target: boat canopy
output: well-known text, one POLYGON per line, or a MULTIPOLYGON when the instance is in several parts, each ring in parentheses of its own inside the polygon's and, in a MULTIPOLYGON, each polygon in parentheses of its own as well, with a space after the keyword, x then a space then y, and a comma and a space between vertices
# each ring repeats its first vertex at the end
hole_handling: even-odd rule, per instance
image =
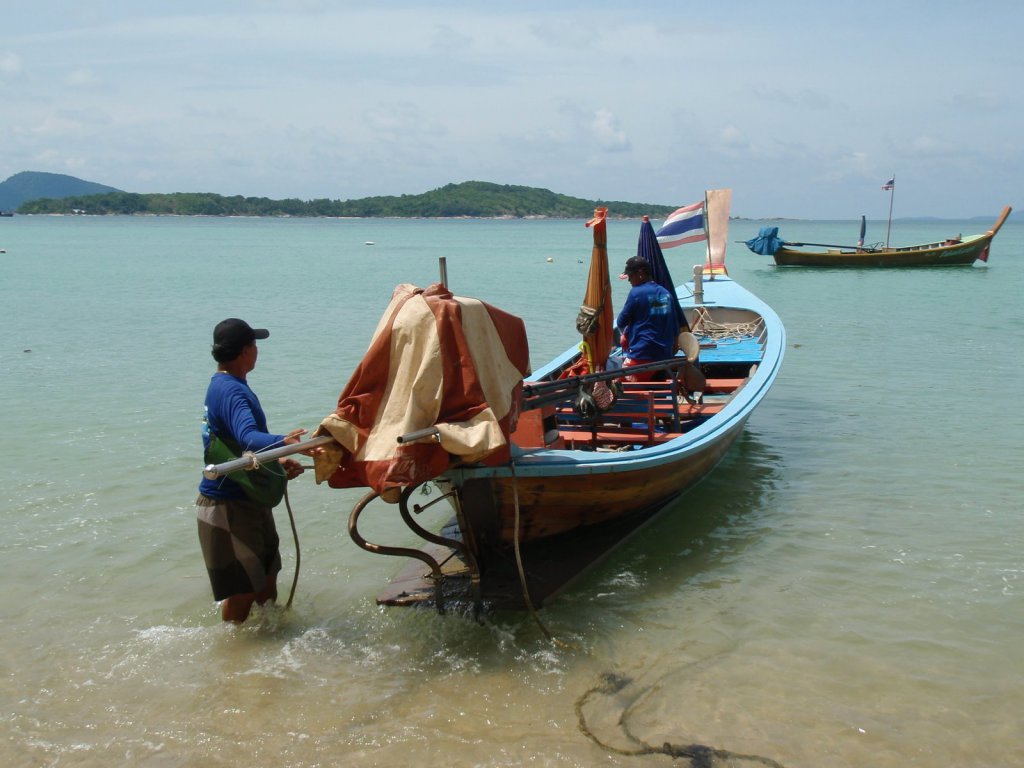
POLYGON ((440 282, 425 289, 408 284, 398 285, 374 333, 369 349, 342 392, 335 412, 323 419, 313 436, 330 434, 337 443, 314 457, 317 483, 327 481, 332 488, 370 487, 388 501, 397 501, 401 488, 424 482, 444 472, 455 461, 507 460, 510 454, 509 437, 517 419, 522 379, 530 373, 528 344, 523 320, 479 300, 454 295, 440 282), (399 439, 426 430, 430 439, 399 439))

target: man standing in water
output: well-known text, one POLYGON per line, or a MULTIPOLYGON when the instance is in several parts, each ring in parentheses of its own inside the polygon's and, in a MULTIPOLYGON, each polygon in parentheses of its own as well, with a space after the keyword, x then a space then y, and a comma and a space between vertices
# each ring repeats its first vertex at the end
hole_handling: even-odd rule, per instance
MULTIPOLYGON (((253 603, 262 604, 277 597, 277 575, 281 568, 280 546, 271 507, 281 499, 268 501, 246 488, 244 475, 242 484, 227 476, 214 479, 202 478, 196 503, 199 538, 215 599, 220 602, 223 621, 239 623, 246 621, 253 603)), ((269 330, 251 328, 244 320, 230 317, 214 328, 212 354, 218 365, 206 392, 203 431, 204 454, 208 459, 212 441, 219 440, 237 455, 244 451, 257 451, 281 445, 298 443, 305 430, 297 429, 285 435, 269 433, 265 415, 257 397, 247 384, 246 377, 255 367, 258 354, 256 341, 268 338, 269 330)), ((295 459, 281 458, 279 466, 271 465, 262 470, 279 472, 281 481, 290 480, 304 471, 295 459)))
MULTIPOLYGON (((627 355, 624 364, 624 368, 671 358, 675 353, 676 338, 679 332, 671 306, 672 296, 667 290, 652 279, 648 262, 640 257, 635 256, 628 259, 619 279, 628 279, 632 287, 617 319, 617 325, 623 335, 622 346, 627 355)), ((627 381, 650 381, 655 372, 650 371, 625 377, 627 381)))

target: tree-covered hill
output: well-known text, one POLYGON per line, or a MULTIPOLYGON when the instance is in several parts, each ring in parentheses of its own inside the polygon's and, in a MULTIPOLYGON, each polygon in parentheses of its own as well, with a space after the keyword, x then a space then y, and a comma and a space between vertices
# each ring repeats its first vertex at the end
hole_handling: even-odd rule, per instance
POLYGON ((0 184, 0 210, 16 210, 27 201, 44 198, 66 198, 70 196, 86 196, 118 192, 116 188, 80 179, 69 175, 29 171, 25 171, 13 175, 0 184))
POLYGON ((23 203, 17 210, 19 214, 44 214, 82 212, 95 215, 112 214, 327 217, 526 217, 588 218, 597 206, 607 206, 611 217, 663 216, 673 211, 675 206, 579 199, 537 188, 471 181, 445 186, 422 194, 372 197, 346 201, 323 199, 304 201, 296 199, 274 200, 260 197, 224 196, 208 193, 140 194, 115 191, 97 195, 78 195, 56 199, 38 199, 23 203))

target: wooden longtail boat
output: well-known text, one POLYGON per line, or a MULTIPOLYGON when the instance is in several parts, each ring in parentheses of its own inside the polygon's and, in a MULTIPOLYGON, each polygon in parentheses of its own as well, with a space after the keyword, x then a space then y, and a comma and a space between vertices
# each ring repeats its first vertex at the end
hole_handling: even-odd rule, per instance
MULTIPOLYGON (((612 364, 622 350, 612 342, 606 356, 612 361, 575 376, 587 345, 575 345, 529 376, 515 340, 515 322, 486 304, 480 322, 494 322, 499 340, 484 352, 472 347, 481 332, 474 325, 475 302, 450 296, 441 285, 423 292, 398 291, 366 356, 339 400, 339 409, 318 428, 346 448, 317 458, 317 478, 340 488, 363 484, 373 488, 353 509, 348 528, 353 541, 370 552, 412 558, 413 562, 378 598, 380 604, 400 606, 428 603, 442 611, 453 602, 510 609, 538 608, 718 465, 775 379, 783 358, 786 332, 774 311, 728 276, 724 262, 729 190, 708 192, 708 257, 694 269, 694 280, 676 290, 692 335, 682 337, 684 350, 670 360, 649 364, 663 373, 663 381, 629 384, 612 364), (424 542, 420 548, 371 544, 360 532, 361 516, 379 495, 396 502, 403 521, 424 542), (421 347, 428 357, 415 361, 416 344, 390 326, 404 313, 426 316, 429 333, 457 314, 461 331, 440 330, 441 338, 455 337, 458 354, 450 358, 431 341, 421 347), (395 397, 402 374, 395 366, 411 368, 430 382, 424 403, 395 397), (502 428, 498 448, 463 447, 459 440, 489 420, 502 428), (493 395, 446 418, 435 400, 478 389, 493 395), (425 530, 414 518, 438 502, 449 504, 454 514, 438 533, 425 530), (469 357, 487 357, 454 385, 423 370, 440 355, 438 373, 446 378, 469 357), (426 505, 413 501, 422 479, 440 490, 426 505), (503 386, 484 379, 507 360, 513 362, 503 386), (372 435, 381 430, 398 451, 382 457, 372 435), (387 347, 386 363, 375 366, 369 358, 387 347), (387 411, 398 415, 398 425, 381 426, 387 411), (426 425, 407 418, 420 411, 426 425), (371 403, 383 387, 385 402, 371 403)), ((612 339, 604 216, 595 219, 591 277, 601 274, 602 257, 608 302, 602 301, 597 328, 584 340, 612 339)))
POLYGON ((755 242, 760 238, 768 239, 770 235, 763 230, 759 237, 747 242, 749 248, 758 253, 772 255, 778 266, 835 267, 914 267, 959 266, 972 265, 976 261, 987 261, 992 241, 1011 212, 1011 206, 1006 206, 991 229, 984 233, 964 237, 958 236, 939 242, 917 245, 897 247, 836 246, 832 247, 825 246, 827 250, 803 250, 801 247, 821 245, 810 243, 790 243, 778 241, 780 245, 775 250, 759 250, 755 242))
POLYGON ((433 605, 441 612, 454 605, 510 609, 539 608, 717 466, 775 380, 783 358, 786 332, 774 311, 727 275, 724 259, 730 190, 707 192, 708 259, 693 268, 694 279, 676 290, 691 334, 682 333, 676 357, 631 368, 629 373, 657 371, 662 380, 628 383, 615 362, 622 352, 613 329, 604 214, 592 220, 594 245, 585 303, 592 302, 596 323, 577 327, 584 338, 531 375, 523 321, 476 300, 453 296, 442 283, 424 290, 404 285, 397 288, 364 357, 341 394, 336 411, 323 420, 312 441, 324 449, 315 459, 317 480, 333 487, 366 487, 372 489, 352 508, 349 535, 363 550, 412 560, 377 599, 388 606, 433 605), (360 530, 363 516, 393 513, 423 542, 417 547, 369 542, 360 530), (450 507, 450 520, 429 531, 416 518, 437 503, 450 507), (419 492, 436 488, 429 498, 419 492))
MULTIPOLYGON (((772 310, 725 274, 703 274, 703 300, 685 302, 685 313, 701 347, 697 364, 705 379, 704 392, 690 400, 679 394, 678 376, 664 382, 624 383, 616 403, 595 418, 582 417, 574 406, 578 389, 558 390, 559 375, 575 363, 580 352, 574 347, 534 374, 524 386, 525 400, 545 401, 545 384, 560 392, 560 398, 522 413, 512 440, 517 449, 512 461, 501 465, 453 467, 434 482, 453 501, 457 514, 449 535, 460 538, 467 550, 448 560, 443 547, 435 554, 446 579, 456 574, 469 582, 479 581, 477 600, 508 608, 527 607, 517 564, 521 560, 530 604, 539 606, 562 591, 571 581, 713 469, 739 435, 753 410, 766 394, 780 369, 785 343, 784 327, 772 310)), ((407 573, 379 598, 382 603, 399 606, 431 598, 435 584, 424 570, 407 573)), ((692 297, 692 282, 679 292, 692 297)))

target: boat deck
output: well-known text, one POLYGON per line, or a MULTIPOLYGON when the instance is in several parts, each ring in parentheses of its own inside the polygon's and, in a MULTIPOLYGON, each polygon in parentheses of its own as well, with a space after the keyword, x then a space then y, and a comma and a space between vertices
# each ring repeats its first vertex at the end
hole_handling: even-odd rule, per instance
POLYGON ((699 366, 708 379, 697 403, 692 403, 677 392, 673 381, 623 382, 618 383, 620 392, 615 402, 596 419, 586 419, 575 410, 571 399, 557 405, 554 410, 559 439, 564 447, 572 449, 614 451, 654 445, 680 437, 720 411, 743 385, 764 354, 760 335, 750 334, 702 342, 699 366))
POLYGON ((743 384, 744 379, 736 378, 708 380, 700 402, 694 405, 673 392, 673 382, 621 383, 622 393, 613 405, 596 420, 589 420, 579 416, 569 404, 556 407, 555 412, 559 427, 559 436, 569 448, 595 449, 625 449, 631 446, 652 445, 679 437, 722 409, 730 397, 743 384))

